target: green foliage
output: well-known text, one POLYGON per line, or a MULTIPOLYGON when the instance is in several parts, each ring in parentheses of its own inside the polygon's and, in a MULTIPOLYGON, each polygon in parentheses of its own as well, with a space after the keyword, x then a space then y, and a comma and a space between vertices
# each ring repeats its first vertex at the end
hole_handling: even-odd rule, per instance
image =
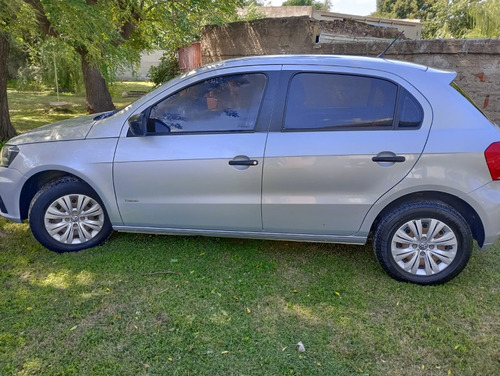
POLYGON ((179 75, 178 59, 175 51, 179 48, 190 44, 199 40, 203 26, 214 23, 218 24, 223 23, 262 18, 263 14, 257 9, 263 3, 253 0, 249 1, 234 1, 232 5, 228 2, 225 4, 211 4, 222 7, 213 9, 213 13, 207 13, 191 14, 187 15, 187 25, 183 22, 175 25, 170 25, 174 28, 170 31, 166 29, 153 31, 156 33, 165 33, 163 34, 155 34, 159 47, 169 51, 162 57, 158 66, 154 66, 150 68, 149 75, 153 83, 157 86, 179 75), (235 12, 230 13, 230 9, 234 10, 237 5, 242 5, 247 6, 247 12, 244 16, 240 16, 235 12))
POLYGON ((496 37, 500 37, 500 1, 496 0, 377 0, 377 10, 375 16, 394 18, 420 18, 423 22, 423 38, 437 38, 496 37))
POLYGON ((150 1, 147 7, 148 1, 146 1, 141 14, 140 34, 144 39, 148 41, 150 47, 158 48, 168 50, 175 50, 199 40, 200 34, 203 27, 208 24, 221 24, 235 20, 236 8, 244 5, 243 0, 229 0, 223 1, 201 0, 185 0, 183 1, 174 1, 162 2, 150 1))
POLYGON ((5 33, 6 32, 10 32, 20 26, 17 15, 23 3, 19 0, 0 0, 0 30, 5 33))
POLYGON ((26 91, 38 91, 44 89, 43 81, 40 68, 37 66, 31 64, 27 64, 19 68, 17 72, 17 76, 15 82, 17 90, 26 91))
POLYGON ((245 21, 249 21, 257 19, 264 18, 265 14, 261 12, 259 8, 262 4, 255 1, 249 1, 244 3, 247 8, 246 15, 245 13, 242 17, 236 13, 232 16, 228 17, 227 22, 245 21))
POLYGON ((98 66, 106 78, 111 78, 113 73, 123 64, 131 64, 139 62, 139 54, 141 50, 148 47, 146 40, 142 38, 139 32, 125 35, 123 30, 131 30, 138 29, 138 21, 134 17, 135 12, 134 8, 139 2, 130 0, 126 1, 115 0, 111 1, 88 1, 78 0, 56 1, 44 0, 42 2, 47 18, 50 22, 51 28, 47 34, 63 41, 77 52, 85 51, 87 60, 93 65, 98 66))
MULTIPOLYGON (((124 67, 133 66, 139 64, 141 52, 159 48, 173 50, 190 43, 198 38, 202 27, 208 23, 222 23, 235 14, 235 8, 243 4, 243 0, 231 0, 220 2, 209 0, 176 0, 168 1, 146 0, 113 0, 101 1, 69 0, 63 1, 41 0, 42 12, 38 18, 40 30, 49 37, 57 39, 65 45, 58 57, 62 65, 70 67, 67 78, 75 81, 67 84, 65 77, 61 78, 62 85, 73 91, 80 86, 80 75, 76 75, 72 70, 77 54, 83 55, 94 66, 98 67, 106 80, 113 80, 117 72, 124 67)), ((34 58, 34 64, 40 66, 44 77, 50 77, 50 71, 43 58, 38 59, 34 58)), ((38 41, 34 45, 37 50, 36 54, 43 56, 38 41)), ((37 0, 24 0, 32 5, 31 10, 35 8, 37 0)))
POLYGON ((157 86, 172 79, 180 74, 179 65, 178 59, 175 53, 171 52, 163 55, 160 60, 160 64, 157 66, 152 66, 149 71, 148 75, 150 76, 152 82, 157 86))
POLYGON ((28 50, 29 58, 25 63, 18 71, 16 83, 19 90, 41 90, 47 86, 56 90, 55 75, 55 70, 57 67, 57 74, 59 89, 62 92, 80 92, 83 88, 83 81, 80 58, 71 47, 62 41, 55 38, 45 38, 39 40, 38 45, 36 49, 32 48, 28 50))
POLYGON ((81 86, 81 64, 76 57, 73 50, 64 42, 56 40, 49 40, 38 33, 35 15, 33 8, 17 0, 7 2, 1 0, 0 13, 1 17, 0 26, 9 33, 11 45, 11 54, 18 59, 22 56, 22 61, 17 74, 17 88, 23 90, 41 90, 44 86, 55 87, 54 68, 53 58, 56 57, 58 67, 59 83, 62 90, 75 91, 81 86))
POLYGON ((375 15, 382 17, 395 18, 403 19, 420 18, 420 12, 422 8, 426 2, 426 0, 377 0, 377 10, 375 15))
POLYGON ((282 6, 312 6, 317 10, 322 10, 327 11, 330 9, 331 5, 331 1, 321 2, 322 1, 310 0, 287 0, 282 3, 282 6))
POLYGON ((8 35, 11 47, 25 52, 33 43, 37 39, 35 14, 32 8, 25 4, 20 0, 0 0, 0 31, 7 35, 8 35))
POLYGON ((423 38, 461 38, 466 37, 468 33, 472 30, 474 23, 473 17, 471 15, 470 10, 481 0, 434 0, 429 7, 424 9, 422 13, 422 18, 424 23, 423 34, 423 38))
POLYGON ((244 0, 243 2, 243 6, 248 6, 253 5, 258 6, 262 6, 264 5, 263 0, 244 0))
POLYGON ((486 0, 476 4, 471 8, 470 13, 474 21, 474 27, 467 35, 467 37, 476 38, 488 38, 492 37, 496 38, 500 37, 500 1, 496 0, 486 0))

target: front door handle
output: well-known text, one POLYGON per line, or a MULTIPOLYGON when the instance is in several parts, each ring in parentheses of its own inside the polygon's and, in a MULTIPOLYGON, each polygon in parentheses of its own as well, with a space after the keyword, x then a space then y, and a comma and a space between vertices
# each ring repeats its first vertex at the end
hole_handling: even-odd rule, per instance
POLYGON ((230 162, 229 160, 229 165, 234 166, 254 166, 258 165, 258 161, 256 160, 231 160, 230 162))
POLYGON ((406 158, 403 156, 376 156, 372 158, 373 163, 374 162, 383 162, 398 163, 405 162, 406 158))

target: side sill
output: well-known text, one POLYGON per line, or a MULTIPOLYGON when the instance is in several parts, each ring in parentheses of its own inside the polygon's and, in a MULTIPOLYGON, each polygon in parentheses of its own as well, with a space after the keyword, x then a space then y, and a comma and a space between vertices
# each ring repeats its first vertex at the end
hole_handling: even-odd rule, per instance
POLYGON ((366 244, 367 237, 357 236, 341 236, 327 235, 305 234, 278 233, 264 232, 235 231, 213 230, 166 228, 145 227, 113 226, 113 229, 120 232, 126 232, 152 234, 172 235, 195 236, 224 237, 237 238, 262 239, 271 240, 314 242, 328 243, 351 244, 362 245, 366 244))

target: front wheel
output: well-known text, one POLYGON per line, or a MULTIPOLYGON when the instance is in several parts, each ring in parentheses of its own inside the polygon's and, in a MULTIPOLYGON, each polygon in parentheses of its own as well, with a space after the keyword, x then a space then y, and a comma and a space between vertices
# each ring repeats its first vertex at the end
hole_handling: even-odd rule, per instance
POLYGON ((31 230, 36 239, 46 248, 59 253, 76 251, 96 246, 104 243, 112 232, 112 228, 103 204, 94 191, 78 179, 71 177, 66 177, 56 180, 42 187, 32 200, 29 212, 29 222, 31 230))
POLYGON ((390 276, 397 280, 424 285, 433 285, 447 282, 459 274, 465 267, 471 257, 473 246, 472 234, 466 221, 455 209, 439 202, 411 202, 402 205, 385 215, 377 226, 374 235, 374 248, 377 258, 384 269, 390 276))

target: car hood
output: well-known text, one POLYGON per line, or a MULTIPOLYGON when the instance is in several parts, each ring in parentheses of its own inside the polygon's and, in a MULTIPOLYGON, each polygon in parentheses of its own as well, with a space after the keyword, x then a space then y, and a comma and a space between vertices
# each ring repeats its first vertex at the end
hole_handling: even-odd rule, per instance
POLYGON ((8 144, 12 145, 16 145, 32 143, 57 141, 76 140, 85 138, 96 121, 94 120, 96 114, 89 115, 65 120, 43 126, 30 131, 15 137, 9 140, 8 144))

